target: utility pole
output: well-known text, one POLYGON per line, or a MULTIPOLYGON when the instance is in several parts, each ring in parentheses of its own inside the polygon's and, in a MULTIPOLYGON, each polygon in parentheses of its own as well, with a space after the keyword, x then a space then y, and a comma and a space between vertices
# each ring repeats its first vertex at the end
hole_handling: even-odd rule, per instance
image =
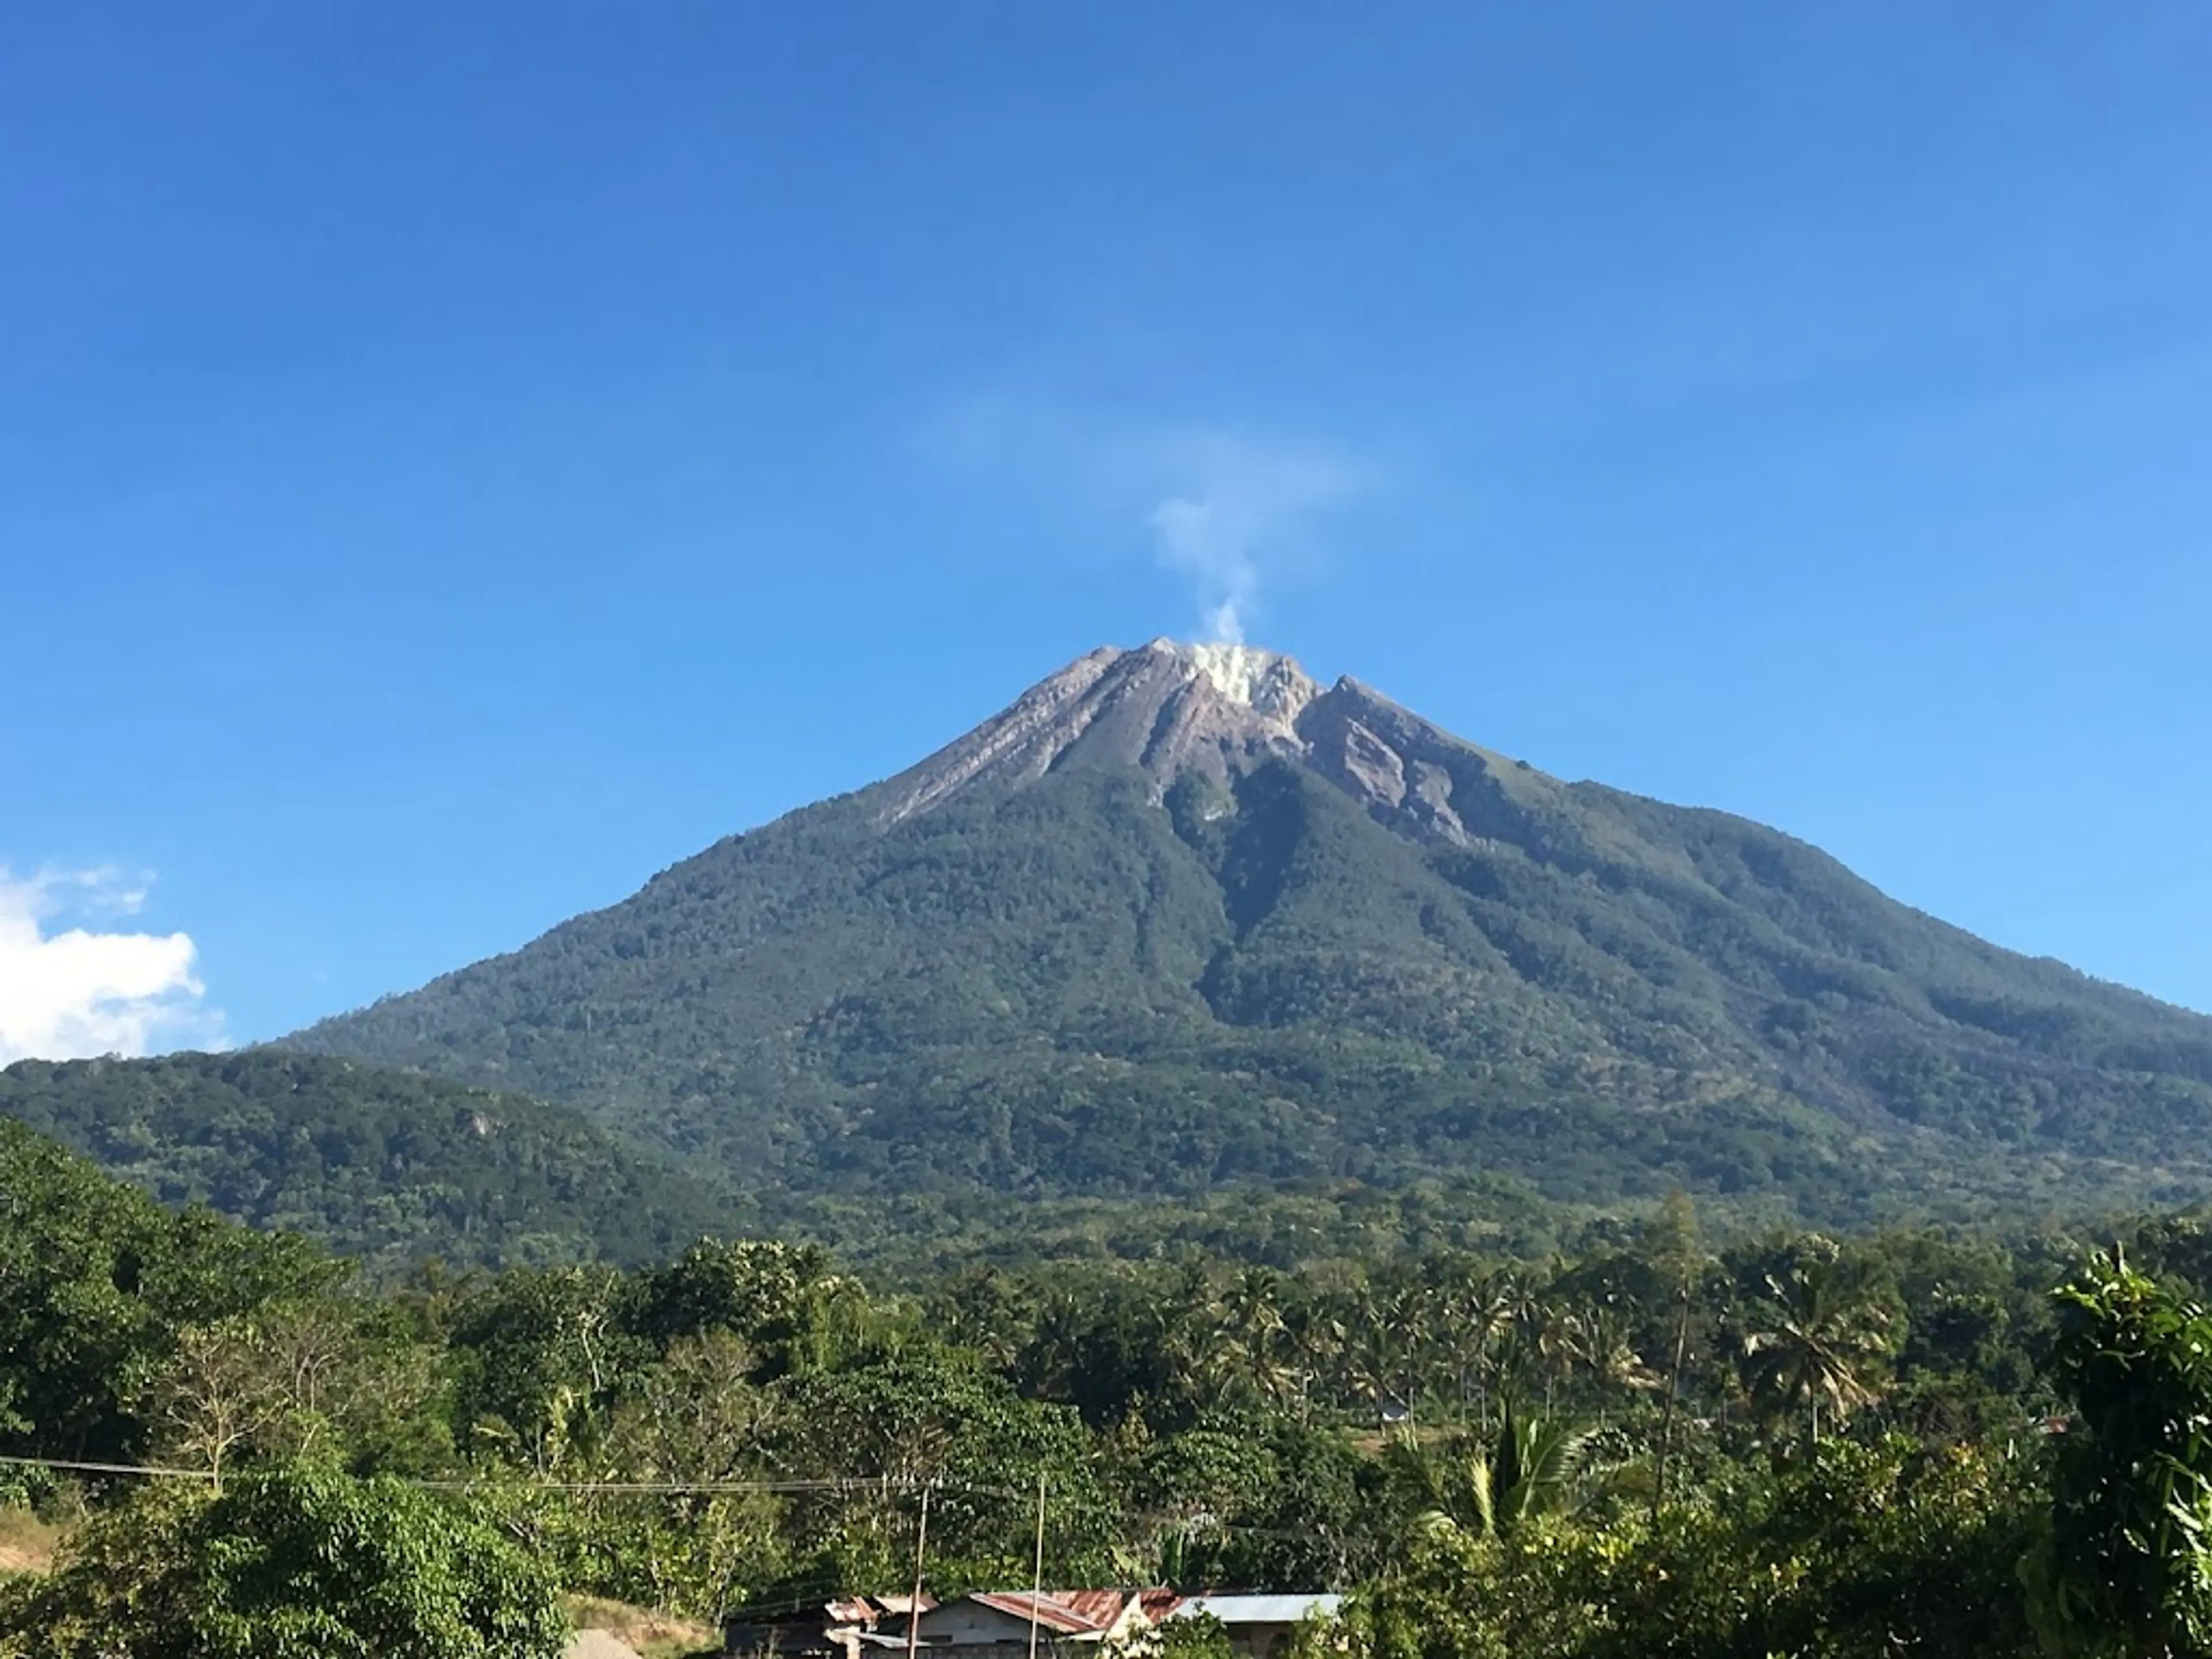
POLYGON ((907 1644, 907 1659, 916 1659, 919 1644, 920 1601, 922 1591, 924 1559, 932 1483, 925 1483, 922 1492, 917 1531, 915 1572, 909 1607, 907 1644))
POLYGON ((1678 1321, 1667 1397, 1663 1405, 1660 1449, 1651 1511, 1653 1522, 1656 1522, 1665 1503, 1673 1426, 1685 1359, 1691 1304, 1691 1287, 1686 1280, 1677 1286, 1678 1321))
POLYGON ((1046 1507, 1046 1477, 1041 1470, 1038 1479, 1035 1563, 1030 1623, 1028 1659, 1037 1659, 1040 1609, 1042 1592, 1046 1507))

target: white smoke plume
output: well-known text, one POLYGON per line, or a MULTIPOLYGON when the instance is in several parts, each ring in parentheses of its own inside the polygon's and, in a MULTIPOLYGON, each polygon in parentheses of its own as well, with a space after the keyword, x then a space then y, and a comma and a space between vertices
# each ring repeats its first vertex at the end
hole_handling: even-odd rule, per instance
POLYGON ((95 931, 82 925, 49 932, 54 919, 73 913, 87 920, 130 915, 145 902, 145 884, 125 881, 112 870, 47 872, 20 879, 0 866, 0 1066, 26 1058, 59 1060, 112 1054, 138 1055, 186 1042, 216 1047, 221 1042, 222 1017, 204 1005, 204 988, 196 972, 197 948, 189 935, 95 931))
POLYGON ((1168 447, 1168 460, 1182 483, 1176 493, 1156 502, 1147 520, 1160 563, 1193 579, 1207 641, 1242 644, 1262 589, 1263 575, 1299 547, 1307 521, 1315 513, 1358 495, 1366 486, 1363 473, 1340 455, 1316 447, 1261 442, 1216 432, 1184 435, 1168 447))
POLYGON ((1213 642, 1243 644, 1243 623, 1257 597, 1260 574, 1253 555, 1253 531, 1221 501, 1173 497, 1157 505, 1149 520, 1162 564, 1193 577, 1204 618, 1206 637, 1213 642))

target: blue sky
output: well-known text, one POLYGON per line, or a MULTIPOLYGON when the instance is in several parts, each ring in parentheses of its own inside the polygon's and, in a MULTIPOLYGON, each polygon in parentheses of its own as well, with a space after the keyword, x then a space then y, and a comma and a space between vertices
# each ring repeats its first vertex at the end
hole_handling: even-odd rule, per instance
POLYGON ((0 25, 0 593, 9 686, 0 749, 0 1041, 16 1050, 266 1037, 527 939, 726 833, 903 766, 1091 646, 1195 632, 1229 599, 1249 638, 1375 684, 1456 731, 1559 773, 1747 813, 1825 846, 1898 896, 2004 943, 2212 1009, 2209 623, 2212 613, 2212 11, 2198 4, 1465 5, 236 5, 16 7, 0 25), (1171 502, 1218 532, 1194 569, 1171 502))

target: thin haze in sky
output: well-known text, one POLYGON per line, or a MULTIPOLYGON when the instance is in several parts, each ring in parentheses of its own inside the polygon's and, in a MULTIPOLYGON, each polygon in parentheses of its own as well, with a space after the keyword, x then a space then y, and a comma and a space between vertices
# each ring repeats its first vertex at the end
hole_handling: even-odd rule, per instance
POLYGON ((0 558, 9 690, 0 758, 0 1056, 266 1037, 520 942, 727 833, 904 766, 1092 646, 1211 631, 1290 651, 1322 677, 1351 672, 1455 731, 1557 773, 1746 813, 1826 847, 1895 895, 2004 943, 2210 1009, 2207 622, 2212 622, 2212 11, 2200 4, 1543 5, 207 4, 15 7, 0 27, 0 558))

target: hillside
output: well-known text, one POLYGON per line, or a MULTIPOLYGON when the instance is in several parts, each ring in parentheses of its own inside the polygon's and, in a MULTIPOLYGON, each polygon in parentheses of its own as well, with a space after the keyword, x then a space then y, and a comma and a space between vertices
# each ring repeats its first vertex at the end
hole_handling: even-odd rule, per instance
POLYGON ((21 1061, 0 1072, 0 1115, 53 1138, 173 1207, 196 1202, 260 1229, 294 1231, 386 1268, 434 1257, 455 1266, 599 1258, 631 1262, 662 1257, 697 1237, 731 1231, 732 1208, 699 1181, 631 1149, 568 1109, 386 1068, 264 1050, 133 1060, 21 1061))
POLYGON ((524 948, 289 1038, 298 1049, 391 1061, 560 1101, 758 1187, 835 1194, 1194 1194, 1218 1187, 1459 1177, 1583 1203, 1658 1194, 1672 1183, 1822 1218, 2030 1205, 2192 1200, 2206 1189, 2212 1120, 2212 1021, 1994 946, 1890 900, 1817 849, 1746 820, 1559 780, 1449 735, 1351 679, 1324 689, 1269 653, 1164 644, 1089 655, 910 772, 728 839, 524 948))

